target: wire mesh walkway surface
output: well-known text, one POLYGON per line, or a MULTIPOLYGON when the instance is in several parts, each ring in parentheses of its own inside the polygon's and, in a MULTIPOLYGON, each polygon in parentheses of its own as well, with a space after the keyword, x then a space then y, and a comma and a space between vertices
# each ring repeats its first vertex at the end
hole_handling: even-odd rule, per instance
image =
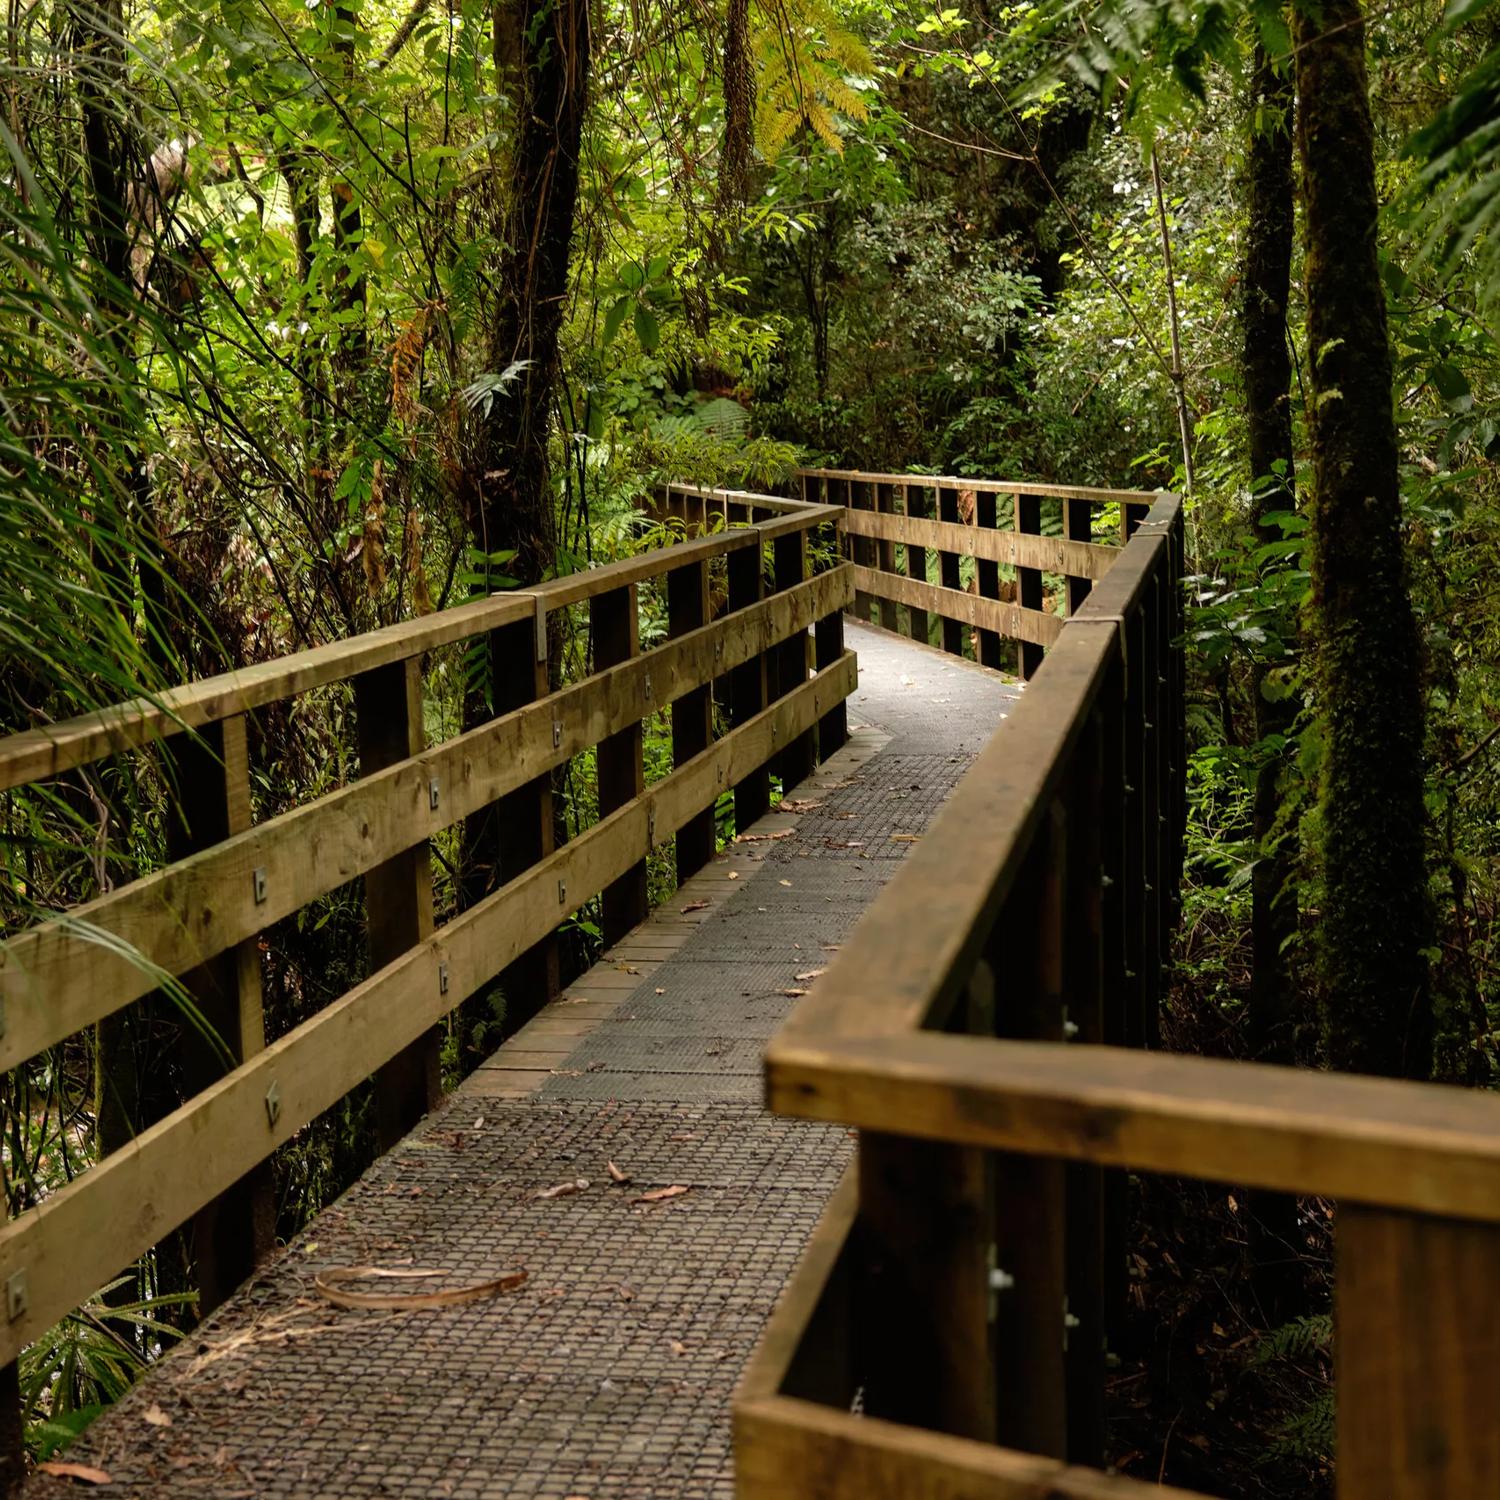
MULTIPOLYGON (((503 1047, 448 1100, 69 1450, 68 1459, 105 1469, 113 1482, 99 1493, 276 1497, 719 1497, 733 1494, 729 1400, 741 1369, 851 1152, 845 1129, 773 1117, 761 1108, 761 1048, 919 836, 1019 691, 996 674, 872 629, 849 626, 861 668, 850 743, 503 1047), (519 1289, 459 1304, 396 1312, 332 1306, 314 1284, 337 1267, 435 1270, 430 1278, 332 1283, 382 1294, 453 1290, 525 1270, 519 1289)), ((36 1479, 29 1495, 78 1494, 66 1479, 36 1479)))

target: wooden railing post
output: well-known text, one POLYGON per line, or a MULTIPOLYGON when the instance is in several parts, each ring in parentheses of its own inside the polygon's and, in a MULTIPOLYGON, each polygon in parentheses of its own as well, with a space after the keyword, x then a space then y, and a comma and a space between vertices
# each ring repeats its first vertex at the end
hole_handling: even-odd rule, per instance
MULTIPOLYGON (((684 635, 707 624, 710 610, 708 562, 699 560, 682 566, 667 574, 669 638, 684 635)), ((712 739, 712 712, 711 689, 706 685, 686 693, 671 705, 673 764, 678 768, 708 747, 712 739)), ((709 861, 715 850, 715 824, 712 806, 690 819, 677 833, 675 849, 676 880, 679 885, 709 861)))
MULTIPOLYGON (((1166 923, 1163 885, 1165 826, 1162 810, 1167 768, 1163 716, 1166 709, 1161 644, 1164 608, 1163 567, 1158 565, 1143 599, 1142 726, 1144 736, 1142 798, 1144 873, 1144 1041, 1149 1048, 1160 1044, 1160 1015, 1166 957, 1166 923)), ((1159 559, 1165 563, 1164 549, 1159 559)))
MULTIPOLYGON (((546 773, 498 800, 490 814, 499 821, 500 881, 509 881, 554 852, 556 839, 551 775, 546 773)), ((489 635, 494 714, 502 715, 546 696, 551 689, 543 626, 535 617, 498 628, 489 635)), ((514 961, 499 977, 506 1001, 506 1031, 513 1031, 553 999, 560 990, 559 952, 555 935, 549 935, 514 961)))
MULTIPOLYGON (((927 584, 927 552, 924 546, 909 541, 905 544, 906 576, 922 584, 927 584)), ((927 518, 926 488, 921 485, 906 484, 902 486, 904 512, 908 517, 927 518)), ((908 609, 909 629, 913 639, 923 644, 928 644, 930 627, 928 611, 912 604, 908 609)))
MULTIPOLYGON (((1099 697, 1101 801, 1098 814, 1101 947, 1102 960, 1100 1018, 1103 1043, 1112 1046, 1127 1046, 1136 1031, 1131 1021, 1133 988, 1128 973, 1131 961, 1127 932, 1127 890, 1131 877, 1127 854, 1126 736, 1126 687, 1125 634, 1121 632, 1099 697)), ((1128 1283, 1126 1258, 1128 1179, 1125 1170, 1112 1168, 1103 1174, 1104 1218, 1102 1241, 1105 1337, 1118 1349, 1124 1326, 1128 1283)))
MULTIPOLYGON (((877 544, 878 568, 882 573, 892 574, 896 573, 895 542, 888 538, 880 538, 877 544)), ((887 630, 897 632, 900 627, 898 607, 895 601, 883 595, 879 601, 880 624, 887 630)), ((875 487, 877 513, 891 517, 894 513, 894 486, 887 483, 877 483, 875 487)))
MULTIPOLYGON (((425 745, 421 659, 414 657, 371 670, 353 679, 361 775, 366 775, 421 752, 425 745)), ((371 969, 379 969, 431 935, 434 923, 429 848, 425 841, 388 859, 365 876, 365 897, 371 969)), ((385 1152, 397 1143, 441 1099, 440 1032, 434 1025, 385 1064, 376 1074, 376 1128, 378 1149, 385 1152)), ((428 793, 442 798, 439 785, 428 793)))
MULTIPOLYGON (((1041 611, 1045 606, 1042 572, 1037 568, 1017 567, 1017 603, 1023 608, 1041 611)), ((1037 496, 1017 495, 1015 499, 1015 530, 1020 534, 1041 535, 1041 502, 1037 496)), ((1020 676, 1025 680, 1030 680, 1040 668, 1044 657, 1044 648, 1032 642, 1022 641, 1019 645, 1020 676)))
MULTIPOLYGON (((976 559, 976 580, 978 592, 982 597, 997 600, 1001 598, 1000 589, 999 563, 993 560, 976 559)), ((997 632, 981 628, 977 633, 977 657, 982 665, 998 669, 1002 666, 1001 637, 997 632)), ((996 531, 998 517, 997 496, 991 490, 975 494, 975 524, 977 529, 996 531)))
MULTIPOLYGON (((842 611, 832 610, 817 621, 814 630, 814 665, 818 673, 837 662, 843 655, 845 648, 843 616, 842 611)), ((846 703, 840 696, 819 718, 817 736, 817 756, 820 761, 827 759, 846 743, 848 736, 846 703)), ((839 557, 842 538, 842 527, 834 524, 833 550, 835 557, 839 557)))
MULTIPOLYGON (((1068 499, 1063 502, 1064 537, 1068 539, 1088 542, 1092 540, 1093 504, 1088 500, 1068 499)), ((1069 616, 1075 615, 1092 590, 1092 579, 1069 574, 1066 581, 1066 609, 1069 616)))
MULTIPOLYGON (((1067 1376, 1063 1346, 1067 1337, 1066 1230, 1066 1173, 1063 1161, 1000 1151, 994 1158, 994 1208, 997 1284, 995 1321, 997 1438, 1002 1445, 1063 1459, 1067 1450, 1067 1376)), ((1056 803, 1048 811, 988 945, 989 961, 996 974, 996 1033, 1005 1038, 1058 1041, 1064 1037, 1063 997, 1066 930, 1063 910, 1067 877, 1066 812, 1056 803)))
MULTIPOLYGON (((852 561, 858 566, 873 569, 876 565, 876 542, 874 538, 851 532, 849 538, 852 561)), ((845 482, 847 508, 851 510, 871 510, 872 506, 867 485, 862 481, 850 479, 845 482)), ((856 591, 853 612, 862 623, 870 623, 875 610, 876 602, 875 597, 863 591, 856 591)))
MULTIPOLYGON (((803 582, 807 569, 807 533, 801 529, 777 536, 773 544, 775 589, 779 592, 793 588, 803 582)), ((777 667, 776 696, 781 697, 794 690, 807 680, 809 669, 809 640, 806 630, 795 634, 775 648, 777 667)), ((811 775, 815 760, 813 730, 808 730, 798 736, 782 749, 778 762, 778 770, 785 793, 811 775)))
MULTIPOLYGON (((729 608, 731 612, 759 603, 764 593, 762 542, 757 532, 752 545, 740 547, 728 554, 729 608)), ((767 666, 764 652, 759 652, 733 671, 731 689, 731 724, 736 727, 748 721, 765 708, 767 696, 767 666)), ((769 810, 769 770, 763 766, 751 772, 734 787, 735 823, 737 832, 742 832, 769 810)))
POLYGON ((863 1273, 861 1278, 858 1357, 865 1383, 865 1410, 873 1417, 912 1424, 982 1441, 994 1441, 996 1429, 989 1315, 988 1267, 991 1230, 985 1159, 979 1151, 865 1131, 860 1136, 858 1172, 863 1273))
MULTIPOLYGON (((247 726, 243 714, 213 724, 169 750, 172 786, 167 833, 167 857, 174 862, 219 843, 251 827, 247 726)), ((186 1089, 190 1093, 201 1092, 231 1068, 260 1052, 265 1045, 259 948, 255 939, 246 939, 181 979, 220 1047, 212 1045, 194 1026, 181 1028, 186 1089)), ((216 1309, 270 1252, 274 1244, 274 1199, 269 1167, 261 1167, 195 1214, 189 1232, 190 1253, 196 1269, 200 1317, 216 1309)), ((250 904, 263 897, 254 875, 240 898, 250 904)))
MULTIPOLYGON (((596 672, 629 660, 639 653, 638 598, 634 584, 593 596, 590 601, 590 622, 593 645, 593 665, 596 672)), ((644 792, 643 732, 638 722, 600 741, 596 751, 599 812, 601 818, 634 800, 644 792)), ((604 890, 602 897, 602 929, 605 946, 611 946, 646 918, 649 911, 646 862, 643 858, 604 890)))
MULTIPOLYGON (((1077 746, 1066 785, 1066 857, 1063 883, 1065 1036, 1084 1045, 1104 1044, 1104 890, 1101 878, 1106 807, 1104 735, 1109 714, 1097 706, 1077 746)), ((1105 1367, 1107 1339, 1105 1284, 1106 1228, 1105 1173, 1093 1164, 1077 1162, 1066 1168, 1066 1275, 1068 1324, 1065 1334, 1067 1406, 1067 1457, 1069 1462, 1096 1465, 1103 1463, 1105 1432, 1105 1367)))
POLYGON ((1123 863, 1123 952, 1122 987, 1124 1030, 1122 1040, 1126 1046, 1139 1047, 1146 1045, 1146 966, 1148 958, 1145 930, 1145 872, 1144 781, 1146 776, 1144 682, 1145 629, 1143 616, 1138 610, 1131 614, 1122 631, 1126 681, 1123 731, 1124 751, 1122 797, 1124 828, 1123 863))
MULTIPOLYGON (((962 589, 960 559, 958 553, 939 550, 940 586, 958 591, 962 589)), ((950 654, 964 656, 963 626, 960 621, 944 616, 942 622, 943 649, 950 654)), ((938 486, 938 512, 940 521, 958 524, 960 519, 957 490, 947 486, 938 486)))
POLYGON ((1500 1355, 1500 1225, 1429 1217, 1341 1202, 1336 1227, 1336 1325, 1334 1342, 1337 1437, 1336 1483, 1339 1500, 1451 1500, 1500 1494, 1500 1426, 1494 1411, 1500 1355))

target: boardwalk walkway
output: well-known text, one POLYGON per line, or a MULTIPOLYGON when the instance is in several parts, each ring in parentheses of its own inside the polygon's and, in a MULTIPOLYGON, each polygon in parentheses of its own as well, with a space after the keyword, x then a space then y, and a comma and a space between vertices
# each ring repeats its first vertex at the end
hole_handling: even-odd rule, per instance
MULTIPOLYGON (((839 945, 992 731, 1018 690, 995 674, 871 629, 848 627, 862 675, 850 708, 852 740, 792 796, 533 1021, 67 1453, 109 1471, 114 1482, 100 1494, 273 1497, 719 1497, 733 1494, 728 1402, 742 1366, 852 1149, 845 1129, 772 1117, 761 1109, 760 1049, 839 945), (333 1267, 435 1268, 444 1274, 408 1286, 451 1289, 524 1268, 528 1279, 517 1292, 456 1306, 403 1312, 336 1309, 318 1295, 313 1280, 333 1267), (575 1191, 544 1197, 546 1189, 587 1181, 575 1191)), ((77 1494, 66 1481, 40 1479, 29 1495, 77 1494)))

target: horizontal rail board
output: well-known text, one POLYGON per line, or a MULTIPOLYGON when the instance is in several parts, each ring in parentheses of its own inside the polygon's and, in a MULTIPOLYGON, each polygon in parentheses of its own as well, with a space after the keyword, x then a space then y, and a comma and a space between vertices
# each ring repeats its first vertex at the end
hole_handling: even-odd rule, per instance
POLYGON ((730 615, 298 808, 0 943, 0 1002, 7 1025, 0 1039, 0 1068, 10 1068, 156 988, 156 974, 131 957, 130 948, 167 973, 181 974, 548 771, 603 739, 853 602, 852 569, 843 565, 730 615), (251 899, 257 870, 264 899, 251 899), (430 788, 437 783, 438 807, 431 807, 430 788))
POLYGON ((736 1495, 742 1500, 782 1500, 789 1495, 815 1496, 819 1500, 1031 1500, 1208 1500, 1200 1494, 1069 1465, 1058 1460, 841 1411, 793 1397, 779 1396, 739 1403, 735 1409, 736 1495))
POLYGON ((1005 529, 982 527, 891 513, 850 509, 845 516, 845 529, 851 534, 875 537, 934 550, 968 555, 977 559, 1048 571, 1057 574, 1094 580, 1101 579, 1121 556, 1118 546, 1042 536, 1005 529))
POLYGON ((854 584, 856 592, 921 609, 1014 639, 1045 646, 1053 644, 1058 638, 1065 623, 1062 617, 957 589, 945 588, 909 578, 901 574, 854 565, 854 584))
POLYGON ((1500 1096, 1486 1091, 1077 1043, 1021 1042, 923 1032, 773 1044, 767 1065, 770 1105, 779 1112, 956 1143, 1336 1198, 1434 1216, 1500 1223, 1500 1096))
POLYGON ((127 1264, 228 1187, 563 920, 642 858, 653 841, 663 843, 714 799, 818 721, 820 714, 853 691, 857 678, 853 653, 847 653, 572 842, 484 899, 103 1161, 0 1230, 0 1286, 20 1272, 26 1277, 27 1306, 0 1330, 0 1365, 7 1361, 127 1264), (447 986, 440 983, 439 964, 447 964, 447 986), (278 1108, 267 1107, 273 1087, 278 1108))
POLYGON ((0 791, 43 778, 320 687, 534 616, 719 555, 771 540, 789 530, 807 529, 834 520, 843 507, 781 502, 796 509, 772 521, 689 540, 543 583, 524 593, 500 594, 163 692, 157 699, 141 698, 0 739, 0 791))
POLYGON ((799 477, 943 489, 966 490, 978 493, 1039 496, 1045 498, 1081 499, 1102 503, 1119 503, 1148 506, 1160 500, 1164 492, 1085 486, 1072 486, 1038 482, 977 479, 958 477, 813 468, 796 470, 799 477))

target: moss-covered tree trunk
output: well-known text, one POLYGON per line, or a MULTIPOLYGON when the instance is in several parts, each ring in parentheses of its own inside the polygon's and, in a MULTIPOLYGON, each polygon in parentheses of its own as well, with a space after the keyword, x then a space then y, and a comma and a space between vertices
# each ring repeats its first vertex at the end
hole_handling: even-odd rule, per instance
MULTIPOLYGON (((488 372, 511 377, 492 396, 479 427, 465 509, 473 543, 482 553, 513 552, 515 556, 497 569, 527 586, 546 578, 555 567, 556 529, 548 450, 578 191, 582 125, 587 106, 591 38, 588 0, 515 0, 513 17, 503 8, 495 13, 509 40, 520 39, 518 126, 500 228, 503 247, 496 278, 498 300, 488 342, 488 372)), ((526 847, 503 841, 502 817, 493 808, 471 817, 466 829, 464 896, 472 903, 529 857, 526 847)), ((517 682, 517 664, 501 659, 518 637, 499 634, 493 642, 490 675, 493 707, 501 711, 515 705, 504 684, 517 682)), ((465 710, 472 721, 483 712, 472 700, 465 710)))
POLYGON ((1430 1072, 1431 1018, 1426 951, 1431 931, 1424 867, 1423 728, 1419 642, 1404 569, 1386 310, 1376 251, 1378 206, 1365 58, 1365 28, 1359 0, 1321 0, 1315 10, 1294 15, 1299 113, 1298 141, 1303 177, 1314 493, 1312 515, 1319 662, 1318 689, 1328 739, 1321 794, 1325 883, 1320 928, 1329 1057, 1335 1066, 1354 1071, 1420 1077, 1430 1072))
MULTIPOLYGON (((1291 366, 1286 323, 1295 223, 1292 127, 1295 95, 1290 70, 1274 68, 1264 48, 1257 46, 1252 74, 1246 180, 1248 218, 1241 312, 1243 339, 1242 363, 1255 528, 1259 542, 1279 541, 1282 532, 1265 518, 1295 506, 1291 409, 1291 366)), ((1252 972, 1249 1015, 1252 1047, 1260 1060, 1285 1063, 1293 1061, 1294 998, 1287 969, 1286 944, 1296 927, 1297 903, 1291 875, 1296 849, 1295 833, 1276 839, 1284 755, 1274 744, 1290 731, 1296 711, 1295 699, 1265 697, 1266 670, 1256 672, 1254 706, 1256 739, 1266 749, 1256 779, 1252 822, 1258 857, 1252 877, 1252 972)))
MULTIPOLYGON (((1250 88, 1246 184, 1248 216, 1241 310, 1243 374, 1255 533, 1260 542, 1279 540, 1282 533, 1266 517, 1295 507, 1290 354, 1287 323, 1295 224, 1293 149, 1294 88, 1289 66, 1277 70, 1263 47, 1256 47, 1250 88)), ((1248 1017, 1252 1053, 1259 1061, 1295 1063, 1296 999, 1288 969, 1287 946, 1297 924, 1297 893, 1292 879, 1297 847, 1295 830, 1278 828, 1286 743, 1299 705, 1293 697, 1267 698, 1268 667, 1260 665, 1255 672, 1255 733, 1262 757, 1256 773, 1252 823, 1257 855, 1252 877, 1252 968, 1248 1017)), ((1258 1297, 1269 1320, 1281 1322, 1297 1304, 1300 1262, 1296 1196, 1258 1191, 1249 1197, 1250 1249, 1258 1297)))

